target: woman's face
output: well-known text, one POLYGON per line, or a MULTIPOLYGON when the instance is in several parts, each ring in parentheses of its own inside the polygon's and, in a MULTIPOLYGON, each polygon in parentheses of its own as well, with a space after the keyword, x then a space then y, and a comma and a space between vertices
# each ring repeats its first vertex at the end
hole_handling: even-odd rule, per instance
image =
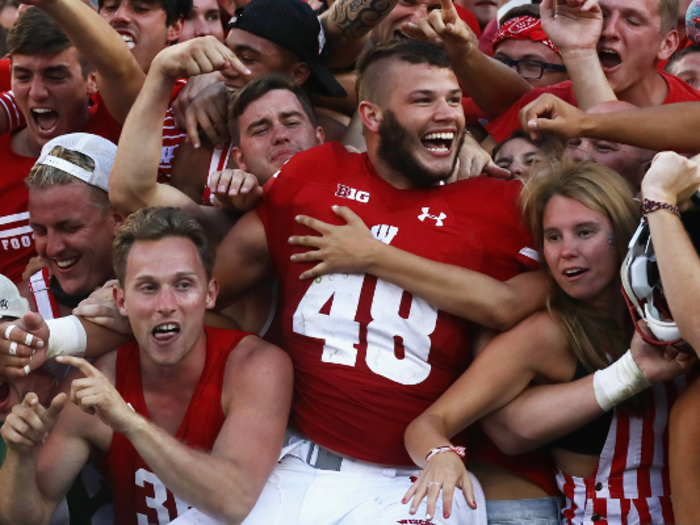
POLYGON ((564 196, 556 195, 547 204, 543 218, 544 258, 555 280, 565 293, 576 299, 584 301, 598 308, 607 309, 618 290, 617 280, 620 262, 616 253, 612 223, 609 219, 594 211, 578 201, 564 196))
POLYGON ((510 171, 513 179, 519 179, 525 182, 528 178, 533 165, 542 160, 542 154, 538 147, 523 138, 516 138, 507 141, 497 152, 494 160, 497 165, 510 171))

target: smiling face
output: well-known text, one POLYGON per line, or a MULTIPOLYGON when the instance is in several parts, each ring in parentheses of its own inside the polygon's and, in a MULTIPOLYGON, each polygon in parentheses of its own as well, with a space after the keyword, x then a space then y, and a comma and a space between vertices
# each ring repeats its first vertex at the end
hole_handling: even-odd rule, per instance
MULTIPOLYGON (((465 123, 464 115, 461 103, 462 93, 454 73, 450 69, 431 66, 426 64, 411 64, 399 61, 395 61, 387 66, 391 69, 385 76, 401 80, 391 86, 391 90, 380 97, 384 101, 374 105, 378 121, 364 123, 378 140, 377 149, 378 164, 374 164, 380 172, 380 167, 397 187, 428 187, 448 178, 452 172, 461 146, 465 123)), ((370 142, 373 138, 368 137, 368 150, 370 142)))
POLYGON ((157 241, 136 241, 129 250, 123 289, 118 287, 116 293, 117 304, 122 314, 128 316, 136 339, 143 353, 150 361, 159 366, 174 366, 180 363, 196 345, 204 345, 206 340, 203 328, 205 310, 214 306, 218 289, 215 280, 208 281, 196 247, 191 240, 181 237, 167 237, 157 241))
POLYGON ((216 0, 194 0, 192 10, 185 19, 183 24, 183 28, 178 41, 183 42, 193 38, 204 36, 211 35, 222 41, 224 40, 224 34, 220 11, 216 0))
POLYGON ((564 292, 571 297, 588 303, 598 308, 607 309, 618 289, 617 279, 620 265, 614 244, 608 236, 614 235, 612 223, 608 218, 592 210, 577 200, 555 194, 548 202, 543 217, 543 251, 546 262, 555 280, 564 292))
POLYGON ((42 146, 47 142, 57 136, 84 130, 88 120, 89 97, 97 91, 93 76, 83 77, 77 50, 72 47, 56 55, 51 56, 15 54, 12 58, 12 87, 19 108, 27 120, 28 139, 31 143, 30 149, 38 155, 42 146))
POLYGON ((86 295, 106 282, 113 274, 112 268, 111 245, 116 230, 121 222, 116 214, 107 212, 94 203, 90 188, 85 184, 76 182, 65 185, 59 185, 44 189, 31 189, 29 193, 29 202, 30 224, 34 233, 37 252, 45 261, 52 275, 56 277, 63 290, 70 295, 86 295))
POLYGON ((143 70, 148 71, 153 58, 161 51, 178 38, 182 29, 182 21, 178 20, 170 26, 166 26, 166 12, 158 3, 135 0, 105 0, 99 13, 122 37, 143 70))
POLYGON ((610 84, 617 95, 623 97, 627 91, 637 86, 643 86, 642 81, 655 78, 657 61, 668 59, 674 50, 678 38, 675 30, 665 34, 661 33, 661 18, 659 12, 659 0, 599 0, 604 20, 602 33, 598 45, 598 52, 603 69, 610 84))
POLYGON ((297 153, 323 143, 323 132, 320 127, 314 128, 295 94, 285 89, 274 89, 250 104, 239 118, 238 123, 240 142, 239 146, 233 149, 236 161, 241 168, 257 176, 262 184, 278 171, 287 160, 297 153))

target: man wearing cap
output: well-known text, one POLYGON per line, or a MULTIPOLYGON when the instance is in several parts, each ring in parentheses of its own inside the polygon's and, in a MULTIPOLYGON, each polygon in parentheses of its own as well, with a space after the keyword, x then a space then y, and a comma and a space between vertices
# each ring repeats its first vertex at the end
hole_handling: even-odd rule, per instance
POLYGON ((47 15, 36 9, 29 9, 21 16, 10 32, 8 40, 12 57, 12 81, 19 108, 27 120, 27 126, 17 132, 0 136, 0 158, 3 162, 4 170, 0 183, 0 192, 3 202, 3 215, 0 219, 0 272, 18 283, 29 258, 35 254, 33 232, 28 223, 28 195, 24 180, 46 142, 62 134, 85 130, 118 141, 119 127, 103 109, 89 105, 89 97, 97 91, 90 65, 81 57, 66 36, 47 15))

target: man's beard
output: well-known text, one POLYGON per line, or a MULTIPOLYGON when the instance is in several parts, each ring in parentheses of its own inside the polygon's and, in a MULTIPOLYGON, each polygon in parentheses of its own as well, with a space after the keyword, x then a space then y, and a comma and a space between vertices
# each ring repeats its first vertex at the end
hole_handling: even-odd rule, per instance
POLYGON ((386 110, 379 126, 379 133, 380 139, 377 154, 388 166, 408 180, 414 186, 420 188, 432 187, 441 181, 447 180, 454 171, 461 147, 462 141, 457 137, 457 150, 450 170, 442 173, 430 169, 417 159, 414 151, 411 147, 411 139, 409 131, 401 125, 393 111, 386 110))

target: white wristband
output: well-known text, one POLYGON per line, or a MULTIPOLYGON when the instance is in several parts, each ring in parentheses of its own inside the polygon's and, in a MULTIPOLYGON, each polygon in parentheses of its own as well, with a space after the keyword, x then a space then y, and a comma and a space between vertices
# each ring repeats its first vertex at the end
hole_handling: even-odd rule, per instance
POLYGON ((606 368, 595 372, 593 382, 595 395, 599 405, 606 412, 645 389, 652 384, 644 375, 634 360, 631 352, 629 349, 621 358, 606 368))
POLYGON ((81 357, 85 354, 87 343, 87 335, 83 326, 75 315, 72 315, 46 321, 50 331, 46 360, 51 359, 61 355, 69 355, 81 357))

